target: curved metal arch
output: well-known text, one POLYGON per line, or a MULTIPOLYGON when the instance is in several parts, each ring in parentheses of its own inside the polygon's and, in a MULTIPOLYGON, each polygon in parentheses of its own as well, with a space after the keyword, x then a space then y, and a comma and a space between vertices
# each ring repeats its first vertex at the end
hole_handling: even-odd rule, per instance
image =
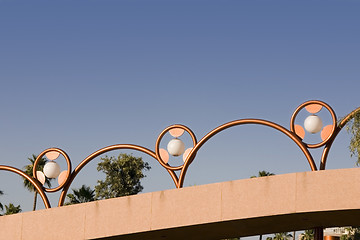
POLYGON ((320 166, 320 170, 325 170, 327 159, 329 152, 336 137, 339 133, 345 126, 349 121, 353 119, 356 113, 360 112, 360 107, 358 107, 342 119, 338 124, 333 134, 332 138, 325 146, 322 154, 320 166))
MULTIPOLYGON (((149 155, 154 158, 158 161, 161 162, 157 158, 156 153, 144 147, 136 145, 128 144, 116 144, 118 145, 113 145, 106 147, 103 148, 91 154, 82 161, 74 170, 70 175, 69 180, 68 178, 67 182, 62 191, 59 199, 58 206, 62 206, 64 203, 65 198, 69 188, 72 182, 80 171, 83 168, 91 161, 98 156, 111 151, 123 149, 135 150, 143 152, 149 155)), ((167 169, 175 184, 177 186, 178 181, 178 177, 176 175, 174 171, 167 169)))
MULTIPOLYGON (((242 119, 229 122, 219 126, 214 129, 207 134, 198 142, 192 130, 185 126, 177 124, 169 126, 160 133, 155 145, 155 151, 153 151, 141 146, 129 144, 118 144, 102 148, 91 154, 87 157, 71 172, 71 162, 69 157, 63 150, 56 148, 50 148, 42 152, 34 163, 35 167, 40 158, 50 151, 56 151, 62 154, 66 159, 68 166, 68 171, 65 181, 56 188, 50 190, 43 187, 36 177, 31 177, 19 169, 4 165, 0 165, 0 170, 4 170, 16 173, 29 180, 39 193, 42 198, 46 208, 51 208, 51 206, 45 192, 54 192, 62 189, 59 200, 58 206, 63 206, 65 198, 71 184, 79 172, 92 160, 102 154, 115 150, 126 149, 140 151, 156 159, 169 173, 177 188, 182 188, 186 174, 188 168, 193 161, 200 148, 211 138, 224 130, 235 126, 248 124, 263 125, 274 129, 281 132, 290 138, 303 152, 313 172, 318 170, 313 158, 309 151, 310 148, 315 148, 325 146, 322 155, 319 170, 324 170, 328 154, 336 136, 353 117, 360 111, 360 107, 356 109, 349 114, 336 125, 336 117, 335 113, 330 106, 323 102, 317 100, 313 100, 304 103, 296 109, 291 118, 290 130, 287 129, 273 122, 261 119, 242 119), (297 135, 294 129, 294 119, 299 111, 304 107, 313 104, 319 104, 328 109, 334 121, 332 132, 324 141, 318 144, 307 144, 297 135), (187 156, 182 166, 171 166, 162 160, 159 151, 159 145, 162 138, 166 133, 173 128, 181 128, 189 133, 193 142, 193 148, 187 156), (178 175, 174 172, 181 171, 178 175)), ((34 169, 34 174, 36 173, 34 169)))
POLYGON ((41 184, 35 179, 31 177, 21 170, 10 166, 0 165, 0 170, 8 171, 19 175, 23 177, 29 181, 35 188, 37 190, 43 201, 46 209, 51 208, 50 202, 49 201, 41 184))
POLYGON ((306 157, 312 171, 316 171, 317 168, 312 156, 306 146, 302 141, 296 134, 281 126, 275 123, 266 120, 258 119, 241 119, 226 123, 214 129, 201 139, 191 151, 185 161, 184 167, 180 174, 179 179, 179 183, 177 187, 180 188, 184 185, 183 184, 187 169, 193 160, 196 153, 210 138, 226 129, 236 126, 240 125, 251 124, 262 125, 270 127, 275 129, 283 133, 295 142, 302 151, 306 157))

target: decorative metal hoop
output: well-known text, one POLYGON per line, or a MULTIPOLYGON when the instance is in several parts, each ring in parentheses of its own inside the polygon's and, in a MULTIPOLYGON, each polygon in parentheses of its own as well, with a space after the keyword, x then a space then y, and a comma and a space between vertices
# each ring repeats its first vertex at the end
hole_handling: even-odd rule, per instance
POLYGON ((71 166, 71 161, 66 152, 58 148, 49 148, 40 153, 34 163, 33 173, 33 177, 18 169, 10 166, 0 165, 0 170, 9 171, 19 175, 28 180, 33 185, 40 195, 46 208, 52 208, 45 192, 55 192, 62 189, 58 203, 58 206, 62 206, 70 186, 79 172, 91 161, 102 154, 115 150, 126 149, 138 151, 145 153, 158 161, 160 165, 166 169, 174 182, 176 188, 182 188, 188 167, 193 161, 200 148, 210 139, 217 134, 231 127, 249 124, 261 125, 269 127, 281 132, 288 137, 298 146, 305 156, 312 171, 317 171, 318 169, 314 161, 313 157, 309 151, 310 148, 317 148, 325 146, 322 155, 319 169, 324 171, 328 154, 336 136, 343 128, 356 114, 360 112, 360 107, 349 114, 337 125, 337 121, 335 113, 329 105, 321 101, 313 100, 301 104, 294 112, 290 121, 290 130, 287 129, 275 123, 261 119, 242 119, 229 122, 219 126, 208 133, 198 143, 194 133, 186 126, 178 124, 172 125, 164 129, 159 135, 155 144, 155 152, 141 146, 129 144, 120 144, 108 146, 98 150, 88 156, 72 171, 71 166), (302 138, 296 134, 294 121, 301 109, 311 105, 320 105, 328 110, 332 116, 333 122, 331 132, 325 140, 317 144, 308 144, 303 142, 302 138), (162 139, 166 133, 175 129, 181 129, 187 132, 191 137, 193 143, 193 147, 184 160, 184 164, 175 167, 165 163, 161 157, 159 145, 162 139), (62 155, 66 160, 68 169, 64 181, 58 187, 50 189, 43 187, 37 177, 36 170, 40 160, 45 154, 51 152, 56 152, 62 155), (179 176, 174 172, 180 171, 179 176))
POLYGON ((45 188, 43 189, 47 192, 54 192, 58 191, 64 187, 69 180, 70 175, 72 170, 71 167, 71 162, 69 157, 66 153, 66 152, 58 148, 50 148, 43 151, 43 152, 39 154, 35 162, 34 161, 33 174, 38 181, 36 172, 37 166, 39 162, 42 158, 45 155, 50 152, 57 152, 62 155, 65 159, 67 163, 67 168, 68 166, 67 173, 65 179, 58 187, 54 188, 45 188))
POLYGON ((308 101, 300 105, 294 112, 291 118, 290 123, 290 130, 295 133, 295 119, 298 114, 301 110, 307 106, 314 105, 321 105, 321 106, 326 108, 330 113, 333 121, 332 128, 331 132, 327 138, 321 142, 317 144, 311 144, 303 143, 305 144, 307 148, 318 148, 323 146, 330 141, 333 137, 337 124, 337 119, 336 115, 334 111, 329 105, 324 102, 317 100, 310 100, 312 101, 308 101))
POLYGON ((156 142, 155 149, 156 157, 161 165, 165 168, 172 171, 178 171, 183 169, 185 163, 181 165, 174 167, 171 166, 167 164, 162 160, 159 150, 160 143, 164 135, 168 132, 173 129, 178 129, 178 128, 182 129, 187 132, 191 136, 193 144, 193 146, 196 146, 197 142, 195 134, 187 127, 183 125, 175 124, 176 125, 172 125, 166 128, 160 133, 156 142))

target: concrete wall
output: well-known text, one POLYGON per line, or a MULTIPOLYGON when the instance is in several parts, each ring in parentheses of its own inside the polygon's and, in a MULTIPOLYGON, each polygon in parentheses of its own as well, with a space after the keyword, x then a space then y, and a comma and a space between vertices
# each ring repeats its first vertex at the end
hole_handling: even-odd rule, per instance
POLYGON ((321 227, 342 226, 359 224, 360 204, 360 169, 341 169, 315 172, 305 172, 250 179, 241 180, 155 192, 126 197, 105 200, 88 203, 0 217, 0 239, 96 239, 100 238, 119 239, 208 239, 218 239, 235 236, 245 236, 275 232, 308 229, 314 227, 321 227))

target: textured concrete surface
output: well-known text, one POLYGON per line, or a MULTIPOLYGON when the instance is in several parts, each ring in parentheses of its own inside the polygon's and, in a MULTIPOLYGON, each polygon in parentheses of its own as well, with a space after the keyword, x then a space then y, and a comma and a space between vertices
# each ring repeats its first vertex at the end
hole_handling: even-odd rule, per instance
POLYGON ((234 181, 155 192, 126 197, 105 200, 88 203, 23 213, 0 217, 0 224, 1 228, 0 239, 130 239, 134 240, 139 239, 169 239, 173 240, 182 239, 218 239, 237 236, 246 236, 277 232, 308 229, 314 227, 325 227, 355 225, 359 223, 358 217, 360 213, 360 169, 341 169, 315 172, 297 173, 234 181))

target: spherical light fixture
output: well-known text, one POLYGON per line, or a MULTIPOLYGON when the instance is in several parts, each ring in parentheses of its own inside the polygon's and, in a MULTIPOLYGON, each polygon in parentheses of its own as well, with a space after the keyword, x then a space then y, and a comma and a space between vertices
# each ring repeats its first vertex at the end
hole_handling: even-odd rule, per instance
POLYGON ((173 139, 168 143, 167 148, 168 152, 173 156, 179 156, 183 154, 185 150, 185 146, 183 142, 180 139, 176 138, 174 139, 173 139))
POLYGON ((46 163, 43 169, 43 171, 46 177, 49 178, 57 178, 59 176, 60 172, 60 166, 54 161, 50 161, 46 163))
POLYGON ((320 117, 316 115, 311 115, 307 117, 304 122, 304 126, 306 130, 307 131, 313 134, 318 132, 322 130, 323 125, 322 121, 320 117))

